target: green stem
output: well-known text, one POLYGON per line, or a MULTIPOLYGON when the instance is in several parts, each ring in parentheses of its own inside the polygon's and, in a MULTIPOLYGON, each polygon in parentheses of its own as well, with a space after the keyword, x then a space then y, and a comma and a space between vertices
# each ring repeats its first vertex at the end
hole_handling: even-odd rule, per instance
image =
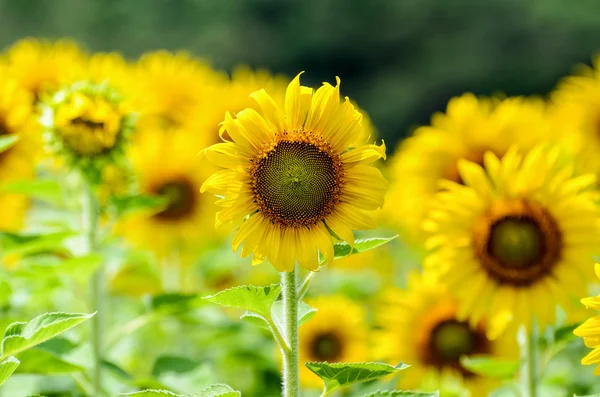
POLYGON ((531 330, 529 333, 524 325, 520 330, 519 340, 521 351, 521 371, 522 391, 523 397, 538 397, 538 387, 537 383, 538 375, 538 370, 537 366, 538 356, 537 346, 538 340, 538 332, 535 318, 532 322, 531 330))
POLYGON ((303 282, 301 287, 298 293, 298 301, 302 300, 306 294, 313 278, 316 273, 316 272, 311 271, 306 277, 303 282))
POLYGON ((298 302, 297 279, 296 268, 291 272, 283 272, 281 278, 284 312, 284 322, 285 338, 287 342, 288 350, 281 349, 284 359, 283 372, 283 397, 299 397, 299 369, 298 346, 299 339, 298 332, 298 302))
MULTIPOLYGON (((92 277, 91 284, 91 289, 92 293, 91 300, 92 307, 96 314, 92 319, 92 340, 94 359, 94 374, 93 381, 95 393, 94 396, 103 396, 102 366, 103 356, 103 343, 104 317, 104 265, 102 261, 92 277)), ((85 195, 83 209, 83 219, 88 253, 95 253, 98 248, 98 232, 99 206, 92 186, 86 180, 85 185, 85 195)))

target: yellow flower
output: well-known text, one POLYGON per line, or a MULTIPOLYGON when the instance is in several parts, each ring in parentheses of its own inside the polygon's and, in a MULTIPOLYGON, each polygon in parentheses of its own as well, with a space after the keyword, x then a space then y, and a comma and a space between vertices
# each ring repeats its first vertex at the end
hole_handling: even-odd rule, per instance
POLYGON ((500 325, 511 320, 514 326, 524 324, 530 328, 534 315, 542 326, 555 322, 556 305, 568 308, 570 296, 583 292, 593 274, 591 263, 593 254, 597 251, 600 235, 600 223, 595 203, 598 193, 595 189, 596 180, 593 174, 574 176, 572 161, 565 161, 557 147, 550 148, 539 146, 524 154, 513 148, 500 160, 494 153, 488 152, 484 155, 484 168, 475 163, 464 160, 459 163, 459 172, 464 185, 449 181, 442 182, 425 227, 430 236, 426 244, 430 252, 424 262, 425 268, 439 273, 440 279, 455 291, 460 303, 459 316, 477 323, 484 318, 491 324, 500 325))
POLYGON ((198 249, 220 237, 214 226, 214 213, 216 206, 208 196, 199 194, 200 187, 211 171, 202 163, 198 153, 201 149, 191 133, 171 134, 160 131, 148 130, 141 133, 129 154, 139 185, 139 189, 143 194, 156 195, 166 198, 167 202, 163 208, 149 212, 145 211, 132 214, 124 219, 118 228, 119 233, 124 235, 126 239, 138 246, 148 249, 163 257, 174 254, 174 250, 185 249, 198 249))
MULTIPOLYGON (((33 178, 35 174, 35 159, 41 148, 40 141, 34 133, 33 123, 31 117, 31 94, 19 87, 17 82, 9 77, 5 69, 0 67, 0 137, 16 136, 18 140, 11 147, 0 153, 0 185, 15 180, 33 178)), ((15 231, 21 228, 26 211, 29 205, 29 200, 23 196, 0 191, 0 205, 3 214, 0 218, 0 231, 15 231)))
POLYGON ((402 389, 418 389, 430 391, 441 389, 444 397, 447 382, 460 381, 470 392, 472 397, 486 396, 494 387, 499 386, 500 382, 474 374, 462 366, 459 359, 463 356, 478 355, 491 355, 497 358, 514 358, 518 354, 515 342, 506 338, 490 339, 487 335, 487 323, 481 322, 472 324, 457 315, 458 305, 449 291, 440 281, 430 277, 419 277, 413 273, 409 275, 408 290, 401 290, 396 288, 385 291, 381 297, 376 318, 380 330, 375 334, 376 342, 375 347, 376 359, 382 359, 394 363, 403 362, 412 365, 400 379, 398 387, 402 389))
POLYGON ((73 82, 82 76, 85 56, 74 42, 67 40, 60 40, 53 42, 47 40, 29 39, 23 39, 14 44, 7 52, 4 58, 8 65, 10 74, 17 80, 19 84, 31 93, 36 100, 40 100, 44 94, 53 92, 62 86, 73 82))
MULTIPOLYGON (((594 316, 574 330, 574 334, 583 338, 585 346, 594 350, 582 359, 582 365, 600 364, 600 316, 594 316)), ((582 299, 582 303, 589 309, 600 310, 600 296, 596 296, 582 299)), ((595 268, 597 277, 600 278, 600 264, 596 264, 595 268)), ((597 376, 600 375, 600 365, 598 365, 593 373, 597 376)))
POLYGON ((366 324, 366 313, 364 308, 346 297, 342 296, 322 296, 306 302, 311 306, 319 311, 306 323, 300 328, 299 352, 300 372, 300 381, 306 387, 318 388, 323 386, 322 380, 307 368, 303 363, 312 361, 333 363, 338 362, 363 362, 368 360, 368 328, 366 324))
POLYGON ((600 53, 593 63, 593 67, 581 66, 578 74, 564 78, 551 95, 551 109, 555 125, 561 125, 569 129, 569 133, 562 134, 562 144, 577 154, 578 164, 583 170, 600 174, 600 133, 600 53))
POLYGON ((176 128, 186 126, 196 118, 203 117, 202 112, 211 108, 217 85, 225 80, 225 76, 212 70, 209 65, 199 60, 194 59, 191 55, 185 52, 170 53, 165 51, 158 51, 143 55, 135 65, 131 84, 125 91, 131 98, 132 107, 140 112, 140 129, 155 127, 167 128, 176 128))
POLYGON ((96 53, 87 58, 85 64, 85 74, 84 79, 97 84, 105 83, 125 95, 130 94, 125 90, 129 87, 132 76, 132 70, 123 57, 118 53, 96 53))
POLYGON ((328 262, 333 261, 333 246, 330 231, 336 236, 352 245, 354 241, 353 229, 366 229, 376 227, 371 212, 382 206, 387 183, 379 171, 369 164, 385 156, 385 146, 363 145, 351 147, 361 130, 361 116, 348 100, 340 100, 339 83, 334 87, 327 83, 314 92, 311 88, 301 86, 299 74, 288 86, 283 111, 263 89, 251 95, 261 107, 261 112, 249 108, 237 113, 235 120, 227 113, 222 131, 228 133, 231 141, 214 145, 204 151, 209 159, 225 169, 211 176, 201 188, 222 197, 217 203, 223 208, 217 215, 217 224, 230 223, 241 225, 233 241, 234 252, 244 242, 242 257, 253 254, 253 263, 262 262, 266 256, 278 271, 293 271, 296 262, 310 270, 318 269, 318 250, 323 253, 328 262))
POLYGON ((462 184, 457 165, 462 158, 482 165, 484 151, 491 151, 501 158, 513 144, 526 149, 551 136, 551 126, 547 121, 545 115, 545 106, 542 100, 521 98, 508 98, 503 100, 494 98, 478 98, 471 94, 465 94, 449 101, 446 112, 435 114, 432 118, 431 125, 418 128, 413 135, 401 143, 388 171, 391 182, 390 189, 382 215, 389 224, 401 231, 406 239, 416 245, 421 245, 425 237, 421 230, 421 226, 429 208, 432 197, 439 191, 439 180, 448 179, 462 184))

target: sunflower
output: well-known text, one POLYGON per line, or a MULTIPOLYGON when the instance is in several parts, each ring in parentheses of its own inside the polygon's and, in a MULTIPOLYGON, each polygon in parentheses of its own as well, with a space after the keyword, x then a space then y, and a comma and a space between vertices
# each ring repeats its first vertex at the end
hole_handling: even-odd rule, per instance
POLYGON ((252 96, 261 107, 261 112, 248 108, 238 113, 235 119, 226 114, 222 133, 227 132, 232 141, 214 145, 204 150, 209 159, 226 169, 213 174, 201 188, 222 197, 217 203, 223 208, 217 215, 217 224, 228 223, 241 224, 233 242, 234 252, 244 242, 242 257, 253 254, 253 263, 261 263, 266 256, 278 271, 293 271, 296 261, 309 270, 318 269, 318 249, 330 263, 333 259, 332 235, 353 245, 354 240, 353 229, 364 229, 376 227, 370 212, 382 206, 387 183, 380 172, 369 164, 385 156, 385 146, 369 145, 352 146, 361 130, 361 116, 348 99, 340 102, 339 81, 335 87, 326 83, 316 91, 300 85, 300 74, 287 87, 284 112, 264 90, 254 92, 252 96))
POLYGON ((424 262, 426 268, 439 274, 441 279, 456 293, 460 303, 459 318, 470 317, 475 324, 485 317, 489 323, 499 325, 506 321, 530 327, 535 315, 542 326, 555 321, 556 305, 568 308, 570 296, 583 292, 594 272, 591 265, 592 256, 597 249, 600 235, 600 224, 596 204, 595 175, 575 175, 573 161, 565 161, 557 147, 538 146, 525 154, 516 149, 510 149, 501 160, 492 151, 484 154, 484 166, 464 160, 459 163, 459 173, 463 184, 450 181, 443 181, 424 227, 430 236, 426 244, 429 253, 424 262))
POLYGON ((551 95, 551 111, 555 119, 555 124, 566 126, 570 129, 569 133, 562 136, 562 143, 576 153, 578 157, 578 166, 600 175, 600 162, 598 154, 600 150, 600 53, 593 62, 593 67, 581 66, 577 74, 564 78, 551 95))
POLYGON ((504 99, 492 98, 478 98, 472 94, 465 94, 450 100, 445 113, 435 114, 432 118, 431 125, 418 128, 412 136, 401 143, 388 170, 391 183, 387 204, 382 212, 383 221, 402 232, 406 240, 420 247, 425 237, 421 230, 421 225, 426 215, 432 198, 439 189, 439 180, 448 179, 462 184, 457 165, 462 158, 482 165, 484 152, 491 151, 501 158, 513 144, 526 149, 551 136, 551 125, 547 122, 545 106, 542 100, 517 97, 504 99))
POLYGON ((110 53, 96 53, 87 58, 85 64, 85 74, 84 79, 96 84, 105 83, 121 93, 125 96, 129 94, 126 90, 129 86, 132 72, 131 67, 119 53, 114 52, 110 53))
POLYGON ((186 127, 197 118, 202 116, 203 112, 212 107, 211 101, 215 98, 217 86, 226 79, 225 75, 216 72, 207 64, 202 61, 194 59, 191 55, 185 52, 170 53, 163 50, 143 55, 134 66, 132 77, 132 82, 125 90, 131 97, 131 106, 140 112, 140 129, 155 128, 165 129, 186 127))
MULTIPOLYGON (((574 330, 574 334, 583 338, 586 347, 594 349, 587 356, 582 359, 582 365, 600 364, 600 316, 594 316, 586 321, 580 326, 574 330)), ((581 299, 586 308, 596 310, 600 310, 600 296, 581 299)), ((597 277, 600 278, 600 264, 596 264, 595 268, 597 277)), ((600 365, 598 365, 593 373, 597 376, 600 375, 600 365)))
POLYGON ((163 257, 171 255, 177 250, 199 249, 201 244, 207 244, 219 237, 214 225, 214 213, 216 206, 208 196, 199 194, 200 187, 210 172, 200 160, 198 153, 201 149, 197 144, 191 133, 171 134, 160 131, 147 130, 140 133, 138 141, 131 149, 129 154, 139 185, 140 193, 164 197, 167 201, 164 207, 150 211, 137 212, 126 217, 118 227, 118 232, 135 245, 148 249, 163 257))
POLYGON ((9 48, 4 58, 8 65, 10 74, 17 80, 20 85, 33 94, 32 98, 38 101, 47 93, 51 93, 66 84, 74 82, 83 75, 83 67, 85 60, 85 55, 74 42, 67 40, 58 40, 54 42, 35 39, 22 39, 9 48))
POLYGON ((366 324, 366 309, 344 296, 337 296, 323 296, 307 301, 310 306, 318 310, 314 317, 302 326, 300 333, 299 347, 300 381, 304 386, 314 388, 322 387, 322 380, 307 368, 303 363, 312 361, 333 363, 338 362, 362 362, 369 359, 368 338, 368 328, 366 324))
POLYGON ((478 355, 489 355, 499 358, 514 358, 519 352, 514 342, 504 337, 493 339, 488 338, 486 323, 480 322, 473 324, 458 316, 458 305, 451 294, 439 281, 431 277, 420 277, 413 272, 409 275, 407 291, 395 288, 386 290, 381 297, 375 317, 379 329, 376 333, 375 353, 378 359, 384 359, 389 362, 405 362, 411 365, 406 375, 400 378, 399 389, 419 389, 431 391, 442 389, 442 396, 447 395, 446 383, 461 382, 470 392, 472 397, 484 396, 495 387, 499 385, 498 381, 477 375, 462 366, 460 360, 461 356, 478 355))

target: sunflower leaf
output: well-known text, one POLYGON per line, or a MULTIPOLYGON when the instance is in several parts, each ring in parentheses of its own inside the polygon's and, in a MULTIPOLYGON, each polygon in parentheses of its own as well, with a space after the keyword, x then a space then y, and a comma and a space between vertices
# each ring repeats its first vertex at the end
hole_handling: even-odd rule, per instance
MULTIPOLYGON (((374 249, 379 247, 390 242, 398 237, 397 235, 392 237, 376 237, 360 239, 355 240, 353 249, 347 242, 339 242, 334 244, 334 258, 339 259, 351 255, 360 253, 374 249)), ((319 260, 321 264, 325 262, 326 258, 319 252, 319 260)))
POLYGON ((11 148, 18 140, 18 136, 16 135, 9 135, 5 136, 0 136, 0 153, 1 153, 11 148))
MULTIPOLYGON (((305 323, 313 317, 317 313, 317 309, 311 307, 307 304, 305 302, 301 301, 298 306, 298 325, 299 327, 305 323)), ((272 308, 272 314, 273 320, 279 331, 283 336, 284 332, 283 327, 284 315, 283 302, 281 300, 274 302, 272 308)))
POLYGON ((84 371, 84 368, 74 363, 65 360, 51 352, 45 350, 34 348, 21 352, 18 356, 22 362, 21 366, 17 369, 17 373, 22 373, 42 375, 59 374, 67 374, 84 371))
POLYGON ((44 234, 21 234, 6 232, 0 232, 0 247, 4 255, 8 255, 24 257, 30 255, 34 255, 43 252, 54 251, 59 247, 64 240, 77 234, 72 231, 61 231, 44 234))
POLYGON ((57 181, 49 180, 18 180, 5 183, 0 186, 1 191, 6 192, 20 194, 36 199, 42 200, 54 204, 60 204, 63 200, 63 194, 61 186, 57 181))
POLYGON ((216 384, 210 386, 195 393, 189 394, 178 394, 164 390, 148 390, 137 392, 121 394, 125 396, 146 397, 240 397, 241 393, 231 388, 230 386, 222 384, 216 384))
POLYGON ((513 377, 519 369, 519 360, 514 360, 500 359, 495 357, 484 355, 474 355, 472 356, 463 356, 460 360, 462 366, 473 373, 478 375, 501 379, 508 379, 513 377))
POLYGON ((143 195, 132 195, 111 197, 110 202, 115 212, 116 218, 138 211, 157 211, 163 209, 167 204, 167 199, 163 197, 148 195, 143 195))
POLYGON ((377 391, 362 397, 439 397, 439 392, 425 392, 403 391, 377 391))
POLYGON ((52 313, 46 313, 36 317, 28 323, 20 322, 16 322, 9 325, 5 332, 2 342, 2 352, 0 359, 16 354, 22 351, 39 344, 59 334, 64 332, 90 318, 96 314, 76 314, 57 312, 52 313))
POLYGON ((204 297, 201 299, 227 307, 239 308, 259 314, 266 318, 271 318, 271 307, 278 297, 280 293, 281 287, 276 283, 266 287, 258 287, 250 285, 240 286, 224 290, 216 294, 204 297))
POLYGON ((324 385, 323 396, 327 396, 334 391, 353 384, 365 382, 377 379, 384 376, 393 374, 410 366, 402 363, 396 366, 392 366, 384 363, 373 362, 351 363, 308 362, 304 364, 314 373, 324 381, 324 385))
POLYGON ((2 385, 13 373, 16 370, 20 363, 16 358, 11 356, 0 362, 0 385, 2 385))

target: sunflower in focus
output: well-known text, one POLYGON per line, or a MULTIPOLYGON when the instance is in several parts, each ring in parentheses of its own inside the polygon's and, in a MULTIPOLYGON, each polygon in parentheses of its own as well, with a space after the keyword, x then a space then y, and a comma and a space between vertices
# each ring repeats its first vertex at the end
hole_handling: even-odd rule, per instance
POLYGON ((45 40, 31 39, 24 39, 15 43, 5 54, 4 59, 8 66, 10 75, 16 79, 20 86, 29 91, 36 102, 42 99, 44 95, 54 92, 64 85, 75 81, 83 76, 83 66, 85 62, 85 55, 73 41, 67 40, 58 40, 53 42, 45 40))
MULTIPOLYGON (((586 321, 580 326, 574 330, 574 334, 584 339, 585 346, 594 350, 582 359, 582 364, 585 365, 599 364, 600 362, 600 316, 594 316, 586 321)), ((581 299, 581 301, 587 309, 600 310, 600 296, 581 299)), ((595 268, 597 277, 600 278, 600 264, 596 264, 595 268)), ((600 365, 595 368, 594 375, 599 376, 600 374, 600 365)))
POLYGON ((223 74, 216 72, 207 64, 194 58, 189 54, 184 52, 170 53, 163 50, 143 55, 134 66, 132 77, 132 83, 125 90, 131 98, 131 106, 140 112, 140 130, 151 129, 166 129, 186 127, 197 118, 202 117, 203 113, 212 106, 211 102, 215 98, 217 88, 226 78, 223 74))
MULTIPOLYGON (((18 82, 8 76, 5 68, 0 68, 0 138, 16 137, 17 141, 11 146, 0 153, 0 185, 14 180, 34 178, 35 172, 35 161, 31 161, 39 154, 41 148, 40 141, 34 133, 31 117, 31 95, 19 86, 18 82)), ((0 218, 0 231, 15 231, 21 228, 26 210, 30 204, 25 196, 0 191, 0 206, 3 210, 3 214, 0 218)))
POLYGON ((396 288, 385 291, 381 296, 376 319, 379 329, 376 335, 375 353, 378 359, 384 359, 388 362, 405 362, 411 364, 410 373, 400 378, 399 389, 418 389, 427 391, 442 390, 441 396, 450 395, 445 393, 450 389, 447 384, 462 383, 469 392, 471 397, 485 396, 490 391, 499 385, 499 381, 475 374, 463 367, 460 361, 462 356, 479 355, 489 355, 499 358, 511 359, 518 357, 518 349, 513 341, 503 337, 495 339, 488 338, 486 322, 472 324, 457 315, 458 305, 448 290, 432 277, 420 277, 413 273, 409 275, 407 291, 396 288))
POLYGON ((323 296, 307 301, 310 306, 318 310, 312 319, 301 326, 299 345, 300 381, 305 387, 316 388, 322 387, 323 381, 303 364, 311 361, 332 363, 341 362, 363 362, 369 359, 368 338, 368 328, 366 324, 366 309, 344 296, 323 296))
POLYGON ((301 86, 299 74, 288 86, 283 110, 264 90, 253 92, 252 97, 260 106, 261 112, 249 108, 239 112, 234 119, 227 112, 222 133, 227 133, 231 140, 211 146, 204 151, 209 159, 224 169, 212 175, 201 188, 222 197, 217 204, 224 208, 217 214, 217 224, 230 223, 241 225, 233 241, 234 252, 243 242, 242 257, 253 254, 253 263, 260 263, 267 257, 278 271, 293 271, 296 261, 308 270, 318 269, 318 250, 323 253, 328 262, 333 261, 333 246, 332 235, 353 245, 354 239, 353 229, 375 228, 372 212, 383 205, 386 182, 379 170, 369 165, 380 158, 385 158, 385 145, 353 145, 362 128, 361 115, 348 100, 340 100, 339 81, 336 87, 326 83, 317 90, 301 86))
POLYGON ((491 151, 501 158, 513 144, 526 150, 552 136, 553 132, 546 116, 545 105, 542 100, 517 97, 504 99, 492 98, 478 98, 472 94, 465 94, 450 100, 445 113, 437 113, 432 118, 431 125, 418 128, 412 136, 401 143, 388 170, 391 182, 387 203, 382 212, 382 220, 402 232, 407 240, 415 244, 421 245, 425 237, 421 230, 421 225, 427 213, 432 198, 439 190, 439 180, 446 179, 459 183, 463 183, 458 170, 458 164, 463 158, 481 165, 485 151, 491 151))
POLYGON ((141 193, 166 198, 166 204, 157 210, 138 212, 127 216, 118 227, 118 232, 135 245, 148 249, 163 257, 169 256, 176 250, 201 249, 201 244, 207 244, 219 237, 214 225, 214 213, 217 207, 208 196, 200 194, 200 187, 210 172, 197 155, 200 150, 191 134, 168 134, 161 131, 149 131, 140 132, 136 145, 132 146, 129 156, 131 160, 141 193))
POLYGON ((535 315, 542 326, 555 322, 556 304, 564 308, 569 306, 571 297, 584 291, 593 274, 592 259, 598 248, 600 229, 598 210, 595 204, 598 196, 595 175, 575 175, 573 161, 565 161, 558 147, 538 146, 524 154, 516 149, 510 149, 501 160, 492 151, 484 154, 484 166, 464 160, 459 163, 459 172, 462 182, 443 181, 424 227, 430 236, 426 244, 429 253, 424 262, 426 268, 437 273, 457 296, 460 304, 459 318, 469 317, 474 324, 483 319, 497 326, 510 321, 513 326, 524 324, 529 328, 535 315))
POLYGON ((562 136, 561 143, 577 154, 578 164, 583 170, 600 174, 600 158, 598 154, 600 150, 600 54, 595 57, 592 67, 586 66, 580 66, 579 71, 576 75, 569 76, 563 79, 551 95, 550 108, 556 124, 569 127, 569 133, 562 136))

